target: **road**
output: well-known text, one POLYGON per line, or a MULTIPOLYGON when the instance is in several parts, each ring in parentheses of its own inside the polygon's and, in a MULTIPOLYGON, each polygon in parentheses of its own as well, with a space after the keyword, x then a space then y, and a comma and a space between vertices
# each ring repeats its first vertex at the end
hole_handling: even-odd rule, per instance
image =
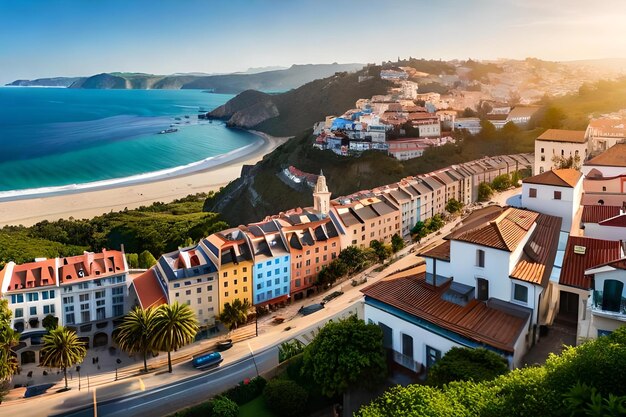
POLYGON ((254 378, 259 373, 269 372, 278 365, 278 348, 274 346, 267 350, 248 357, 238 362, 209 371, 203 372, 200 375, 145 391, 141 391, 141 379, 101 388, 61 404, 58 410, 51 410, 54 415, 72 417, 94 417, 94 403, 97 403, 97 415, 114 417, 151 416, 168 415, 197 402, 216 395, 233 386, 246 378, 254 378))

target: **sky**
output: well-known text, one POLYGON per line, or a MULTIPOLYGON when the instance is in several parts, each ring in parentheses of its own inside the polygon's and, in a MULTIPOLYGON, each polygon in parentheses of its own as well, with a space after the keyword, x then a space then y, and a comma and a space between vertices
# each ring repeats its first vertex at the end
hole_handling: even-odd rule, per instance
POLYGON ((458 0, 184 0, 0 0, 0 84, 19 79, 59 76, 80 76, 117 71, 165 74, 184 72, 224 73, 245 70, 250 67, 281 66, 309 63, 370 63, 409 57, 436 59, 483 59, 535 57, 548 60, 570 60, 626 57, 626 1, 618 0, 458 0))

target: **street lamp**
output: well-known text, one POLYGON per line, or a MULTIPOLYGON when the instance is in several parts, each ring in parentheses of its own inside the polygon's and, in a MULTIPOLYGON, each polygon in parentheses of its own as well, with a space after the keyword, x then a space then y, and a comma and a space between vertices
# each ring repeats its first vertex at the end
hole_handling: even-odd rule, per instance
POLYGON ((122 361, 118 358, 119 359, 116 359, 115 378, 115 381, 119 380, 118 379, 118 368, 122 361))
POLYGON ((255 367, 257 378, 259 375, 259 373, 255 358, 250 344, 249 341, 247 344, 253 361, 255 367))
POLYGON ((80 374, 81 366, 79 365, 77 366, 76 367, 76 372, 78 373, 79 383, 79 392, 81 389, 81 378, 80 374))

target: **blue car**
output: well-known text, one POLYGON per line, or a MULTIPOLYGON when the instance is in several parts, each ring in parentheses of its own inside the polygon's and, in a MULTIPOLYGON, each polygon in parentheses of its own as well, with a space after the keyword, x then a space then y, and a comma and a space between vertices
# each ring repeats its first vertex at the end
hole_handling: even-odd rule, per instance
POLYGON ((193 366, 198 369, 203 369, 208 368, 213 366, 217 366, 224 360, 219 352, 212 352, 205 354, 193 358, 192 363, 193 366))

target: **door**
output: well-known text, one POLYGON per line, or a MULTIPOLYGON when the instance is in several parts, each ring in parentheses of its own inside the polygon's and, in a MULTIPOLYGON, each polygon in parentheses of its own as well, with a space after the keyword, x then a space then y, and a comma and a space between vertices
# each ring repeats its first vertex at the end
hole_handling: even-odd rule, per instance
POLYGON ((393 333, 392 329, 388 326, 384 324, 379 322, 378 324, 381 329, 383 333, 383 347, 385 348, 392 349, 393 347, 393 333))
POLYGON ((429 346, 426 346, 426 364, 427 368, 429 368, 437 362, 441 357, 441 351, 429 346))
POLYGON ((489 282, 487 279, 481 278, 477 278, 477 299, 483 301, 487 301, 489 298, 489 282))
POLYGON ((606 311, 620 312, 622 294, 624 285, 621 281, 607 279, 604 283, 603 289, 602 304, 602 309, 606 311))

